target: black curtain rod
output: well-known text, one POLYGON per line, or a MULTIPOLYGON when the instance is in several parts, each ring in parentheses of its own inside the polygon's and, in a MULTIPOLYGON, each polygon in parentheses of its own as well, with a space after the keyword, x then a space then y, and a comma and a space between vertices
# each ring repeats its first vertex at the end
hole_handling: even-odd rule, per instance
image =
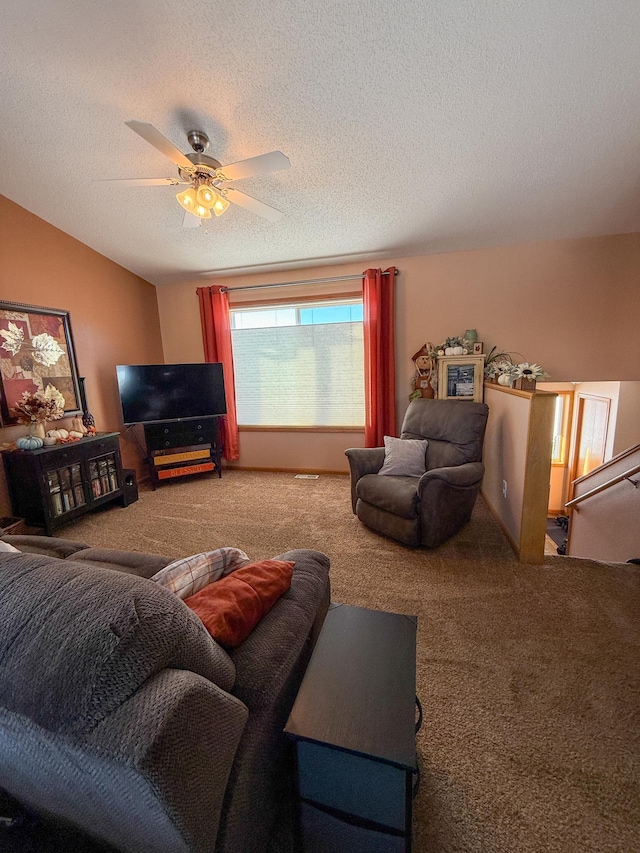
MULTIPOLYGON (((361 280, 365 277, 362 273, 357 275, 350 275, 317 279, 303 280, 270 284, 250 285, 235 287, 222 287, 220 292, 247 290, 266 288, 271 288, 324 283, 342 281, 357 280, 361 280)), ((396 268, 395 274, 396 276, 400 273, 396 268)), ((389 275, 389 272, 383 272, 382 275, 389 275)))

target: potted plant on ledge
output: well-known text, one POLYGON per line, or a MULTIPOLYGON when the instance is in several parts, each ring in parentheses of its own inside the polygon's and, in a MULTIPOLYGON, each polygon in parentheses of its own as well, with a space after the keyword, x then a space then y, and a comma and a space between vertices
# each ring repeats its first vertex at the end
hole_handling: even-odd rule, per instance
POLYGON ((534 391, 536 386, 536 381, 548 378, 548 375, 539 364, 533 363, 523 362, 512 367, 512 377, 514 381, 514 387, 520 390, 534 391))
POLYGON ((507 385, 511 385, 511 373, 513 369, 513 359, 511 354, 505 351, 497 351, 497 347, 494 346, 488 355, 485 362, 484 375, 490 381, 497 384, 507 385))

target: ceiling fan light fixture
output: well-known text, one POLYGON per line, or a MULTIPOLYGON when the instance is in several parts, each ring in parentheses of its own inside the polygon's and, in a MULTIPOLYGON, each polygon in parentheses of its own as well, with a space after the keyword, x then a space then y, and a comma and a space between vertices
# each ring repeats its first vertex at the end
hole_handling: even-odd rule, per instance
POLYGON ((218 195, 213 205, 213 211, 216 216, 219 216, 226 211, 229 206, 230 202, 225 198, 221 195, 218 195))
MULTIPOLYGON (((274 151, 224 166, 217 160, 203 153, 208 148, 209 140, 203 131, 191 131, 186 135, 194 153, 184 154, 169 140, 150 124, 134 120, 124 123, 132 130, 177 166, 179 178, 152 178, 123 182, 142 186, 161 185, 186 185, 187 189, 177 194, 176 199, 185 211, 200 219, 210 219, 213 212, 217 217, 226 211, 230 201, 271 221, 277 221, 283 214, 274 208, 235 189, 219 188, 220 184, 233 182, 243 178, 266 174, 290 167, 290 160, 280 151, 274 151)), ((191 217, 184 217, 183 223, 187 228, 195 224, 191 217)))
POLYGON ((196 191, 193 187, 189 187, 188 189, 177 194, 176 198, 185 211, 196 214, 197 196, 196 191))
POLYGON ((198 187, 197 194, 197 202, 204 207, 208 209, 212 208, 216 202, 218 195, 214 189, 208 183, 203 183, 198 187))
POLYGON ((191 211, 197 216, 202 219, 207 219, 211 218, 211 210, 204 206, 199 203, 196 203, 195 210, 191 211))

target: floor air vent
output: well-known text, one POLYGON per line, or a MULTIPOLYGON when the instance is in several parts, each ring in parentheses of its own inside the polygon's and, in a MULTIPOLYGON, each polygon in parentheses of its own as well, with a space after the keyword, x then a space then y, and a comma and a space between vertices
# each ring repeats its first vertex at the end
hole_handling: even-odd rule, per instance
POLYGON ((315 474, 296 474, 295 477, 297 479, 314 479, 314 480, 319 478, 319 475, 315 474))

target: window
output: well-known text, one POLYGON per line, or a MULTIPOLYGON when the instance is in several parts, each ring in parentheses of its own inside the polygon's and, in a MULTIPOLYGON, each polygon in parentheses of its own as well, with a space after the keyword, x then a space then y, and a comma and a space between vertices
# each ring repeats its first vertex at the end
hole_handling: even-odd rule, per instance
POLYGON ((572 403, 572 392, 563 391, 558 393, 555 403, 555 407, 552 448, 552 465, 567 466, 567 452, 569 444, 569 428, 572 403))
POLYGON ((271 426, 351 426, 362 427, 364 423, 364 378, 363 307, 361 298, 335 298, 311 301, 231 308, 231 320, 238 424, 242 425, 271 426))

